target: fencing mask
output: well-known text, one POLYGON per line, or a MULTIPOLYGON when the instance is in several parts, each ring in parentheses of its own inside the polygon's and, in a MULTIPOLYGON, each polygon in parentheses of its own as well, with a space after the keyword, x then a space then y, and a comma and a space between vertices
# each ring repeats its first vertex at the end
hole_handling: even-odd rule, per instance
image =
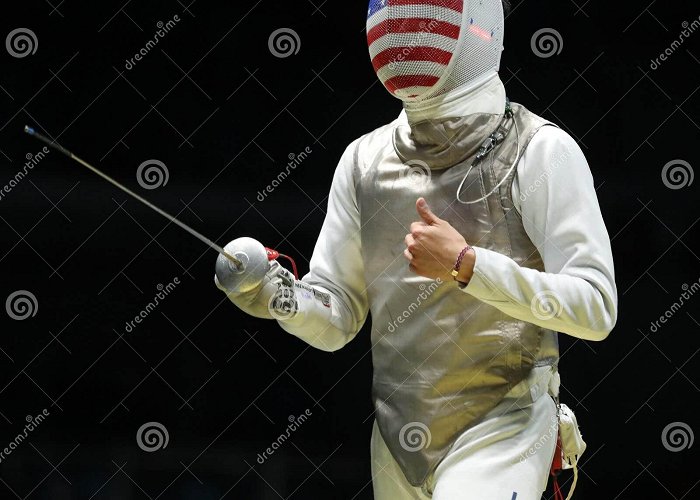
POLYGON ((367 25, 368 44, 373 66, 380 80, 391 93, 405 102, 416 102, 444 94, 455 89, 467 86, 481 78, 498 71, 503 44, 504 18, 502 0, 370 0, 367 25))

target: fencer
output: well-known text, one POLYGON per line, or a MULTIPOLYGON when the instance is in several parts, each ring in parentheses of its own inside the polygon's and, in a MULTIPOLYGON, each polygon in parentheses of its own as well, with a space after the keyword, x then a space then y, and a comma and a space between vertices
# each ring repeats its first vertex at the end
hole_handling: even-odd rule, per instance
POLYGON ((617 294, 610 240, 599 207, 590 167, 577 143, 562 129, 508 99, 498 73, 504 37, 504 7, 501 0, 371 0, 368 10, 367 35, 372 65, 385 88, 403 103, 398 118, 350 143, 340 160, 330 190, 327 212, 306 275, 298 280, 273 259, 263 280, 243 292, 226 286, 236 269, 217 264, 215 282, 241 310, 256 317, 275 320, 283 330, 324 351, 337 351, 354 338, 371 312, 374 424, 370 445, 374 494, 376 499, 492 500, 535 500, 544 492, 556 445, 559 348, 557 332, 590 341, 605 340, 617 321, 617 294))

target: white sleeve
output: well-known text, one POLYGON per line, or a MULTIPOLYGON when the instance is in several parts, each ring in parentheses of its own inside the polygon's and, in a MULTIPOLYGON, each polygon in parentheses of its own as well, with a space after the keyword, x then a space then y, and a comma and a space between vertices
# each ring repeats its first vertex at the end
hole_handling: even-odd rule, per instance
POLYGON ((299 300, 299 311, 292 319, 278 322, 282 328, 313 346, 326 351, 335 351, 351 341, 362 327, 367 317, 369 307, 364 276, 360 232, 361 225, 353 176, 357 140, 346 149, 335 172, 329 196, 327 213, 310 262, 310 272, 302 278, 303 282, 322 294, 329 294, 330 307, 326 307, 323 300, 299 300))
POLYGON ((545 126, 535 134, 517 168, 517 182, 513 187, 513 198, 522 217, 524 228, 543 259, 545 271, 520 267, 514 260, 497 252, 475 247, 476 257, 473 278, 463 290, 515 318, 586 340, 603 340, 614 327, 617 319, 617 293, 610 240, 601 213, 590 169, 581 149, 567 133, 555 127, 545 126))

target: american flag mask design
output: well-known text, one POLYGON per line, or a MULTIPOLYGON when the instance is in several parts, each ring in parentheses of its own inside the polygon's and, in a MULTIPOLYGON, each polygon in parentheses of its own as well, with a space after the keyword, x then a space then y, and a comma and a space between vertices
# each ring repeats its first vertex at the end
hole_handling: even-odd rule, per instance
POLYGON ((503 40, 503 13, 501 0, 468 1, 464 0, 371 0, 368 7, 367 35, 370 55, 374 69, 383 85, 395 96, 407 102, 422 100, 462 86, 487 73, 498 71, 503 40))

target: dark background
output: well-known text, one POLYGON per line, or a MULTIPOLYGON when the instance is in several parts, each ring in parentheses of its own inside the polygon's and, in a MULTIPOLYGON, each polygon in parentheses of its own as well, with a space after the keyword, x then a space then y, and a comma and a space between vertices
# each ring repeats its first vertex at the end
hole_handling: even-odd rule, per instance
MULTIPOLYGON (((360 498, 371 498, 369 439, 372 421, 370 344, 367 326, 347 348, 332 354, 315 351, 269 322, 245 317, 212 284, 215 252, 71 161, 52 152, 0 201, 0 262, 3 304, 17 290, 36 296, 35 315, 19 321, 2 309, 0 347, 0 450, 23 431, 26 415, 50 414, 0 465, 0 498, 360 498), (136 431, 145 422, 160 422, 170 434, 167 448, 148 454, 137 446, 136 431), (290 417, 308 409, 312 415, 283 447, 261 465, 255 459, 284 431, 290 417), (124 326, 175 276, 182 283, 131 333, 124 326)), ((0 46, 0 186, 7 184, 42 145, 21 133, 25 123, 34 126, 220 243, 246 234, 295 257, 305 273, 323 217, 332 174, 342 151, 350 141, 397 116, 401 106, 377 82, 366 53, 364 3, 262 0, 258 2, 31 0, 3 5, 0 36, 22 26, 33 31, 39 43, 35 54, 16 59, 0 46), (137 166, 153 158, 165 163, 170 181, 159 189, 143 190, 136 181, 137 166), (275 58, 267 47, 271 32, 286 27, 294 29, 302 41, 297 55, 275 58), (310 157, 262 203, 255 198, 283 169, 288 156, 309 146, 310 157), (155 35, 157 21, 165 22, 177 14, 181 20, 145 58, 128 71, 124 64, 155 35)), ((683 288, 699 281, 697 181, 678 190, 666 187, 661 169, 677 159, 698 167, 700 35, 697 31, 655 71, 649 66, 700 14, 697 2, 516 1, 506 26, 506 47, 500 73, 512 99, 562 126, 578 140, 589 160, 614 251, 620 305, 618 326, 604 343, 586 343, 561 335, 563 400, 576 411, 587 443, 576 499, 698 498, 697 446, 670 452, 661 435, 668 424, 682 423, 697 431, 700 299, 694 296, 653 333, 650 325, 678 300, 683 288), (530 45, 533 34, 541 28, 556 28, 564 42, 560 54, 537 58, 530 45)))

